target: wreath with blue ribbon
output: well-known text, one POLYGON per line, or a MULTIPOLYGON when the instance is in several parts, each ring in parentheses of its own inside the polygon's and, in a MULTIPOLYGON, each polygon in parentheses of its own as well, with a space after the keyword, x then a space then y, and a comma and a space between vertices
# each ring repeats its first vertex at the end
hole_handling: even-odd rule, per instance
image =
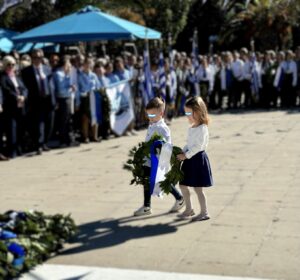
POLYGON ((45 215, 41 212, 32 211, 30 212, 23 212, 9 211, 4 214, 0 214, 0 279, 11 279, 18 276, 22 273, 29 270, 38 264, 42 263, 54 253, 55 253, 62 248, 64 242, 74 235, 76 231, 76 227, 73 220, 69 216, 65 216, 58 214, 53 216, 45 215))
MULTIPOLYGON (((124 166, 125 169, 132 172, 133 178, 130 184, 133 185, 133 184, 145 186, 150 186, 151 193, 153 192, 155 181, 155 173, 157 169, 158 161, 157 154, 159 154, 161 150, 162 144, 165 143, 162 137, 156 134, 147 142, 140 142, 137 146, 130 150, 129 155, 129 159, 124 166), (149 178, 145 173, 144 165, 147 159, 151 159, 151 173, 149 178)), ((165 180, 160 183, 160 188, 164 193, 169 194, 171 190, 172 185, 174 186, 183 179, 183 174, 181 170, 180 171, 181 162, 177 160, 176 156, 182 152, 181 148, 174 146, 173 147, 170 163, 171 167, 170 171, 165 174, 165 180)))

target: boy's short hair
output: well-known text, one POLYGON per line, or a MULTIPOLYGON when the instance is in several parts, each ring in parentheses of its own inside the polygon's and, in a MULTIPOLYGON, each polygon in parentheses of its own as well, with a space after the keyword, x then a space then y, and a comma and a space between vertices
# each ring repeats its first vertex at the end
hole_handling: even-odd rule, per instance
POLYGON ((164 111, 165 107, 165 105, 164 100, 158 97, 154 97, 156 98, 151 99, 148 103, 146 107, 146 110, 154 109, 158 109, 162 111, 164 111))

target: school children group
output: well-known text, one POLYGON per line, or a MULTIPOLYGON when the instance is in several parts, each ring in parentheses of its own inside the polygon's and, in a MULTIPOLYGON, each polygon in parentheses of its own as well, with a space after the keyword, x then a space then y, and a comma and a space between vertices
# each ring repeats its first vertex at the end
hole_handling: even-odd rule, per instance
MULTIPOLYGON (((213 179, 210 164, 206 152, 209 140, 208 125, 209 119, 206 105, 201 97, 191 97, 186 102, 184 108, 186 117, 191 125, 188 130, 187 143, 183 148, 181 154, 177 155, 177 160, 182 161, 181 169, 184 175, 184 177, 180 183, 181 194, 174 186, 171 186, 171 193, 175 199, 175 204, 170 210, 171 213, 176 213, 185 206, 185 210, 177 216, 180 219, 189 219, 192 221, 202 221, 210 218, 207 207, 207 200, 203 189, 213 186, 213 179), (195 210, 192 203, 190 195, 190 188, 196 192, 200 207, 200 212, 196 214, 195 210)), ((145 141, 149 141, 154 134, 161 135, 166 143, 171 143, 171 135, 170 130, 164 121, 165 107, 164 101, 161 98, 157 97, 149 101, 146 107, 146 111, 149 121, 149 125, 145 141)), ((144 204, 134 212, 134 216, 142 216, 152 214, 150 185, 144 185, 144 204)), ((145 175, 150 177, 151 164, 150 160, 147 160, 144 165, 145 175)))

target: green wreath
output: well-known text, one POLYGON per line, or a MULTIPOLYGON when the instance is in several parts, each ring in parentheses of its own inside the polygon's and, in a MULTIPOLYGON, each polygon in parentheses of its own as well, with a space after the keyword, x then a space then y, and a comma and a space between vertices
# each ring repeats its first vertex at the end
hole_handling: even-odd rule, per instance
POLYGON ((0 279, 12 279, 29 270, 52 256, 60 250, 65 242, 76 234, 77 230, 76 226, 72 218, 68 214, 67 216, 59 214, 53 215, 45 215, 44 213, 36 211, 29 211, 23 212, 9 211, 3 214, 0 213, 0 279), (20 246, 25 255, 22 256, 22 262, 18 263, 16 262, 20 256, 10 250, 10 245, 14 244, 20 249, 20 246))
MULTIPOLYGON (((151 146, 155 141, 164 139, 160 136, 156 134, 147 142, 142 142, 132 149, 129 154, 130 158, 124 166, 125 169, 131 171, 134 178, 131 180, 131 184, 150 186, 150 177, 145 175, 143 166, 146 162, 146 158, 150 159, 150 150, 151 146)), ((171 168, 169 172, 165 176, 165 180, 160 183, 160 187, 164 193, 169 194, 171 190, 171 186, 175 185, 183 179, 183 174, 181 170, 180 171, 181 162, 176 159, 178 154, 182 153, 182 149, 173 145, 173 148, 170 162, 171 168)), ((157 152, 160 153, 161 148, 157 148, 157 152)))

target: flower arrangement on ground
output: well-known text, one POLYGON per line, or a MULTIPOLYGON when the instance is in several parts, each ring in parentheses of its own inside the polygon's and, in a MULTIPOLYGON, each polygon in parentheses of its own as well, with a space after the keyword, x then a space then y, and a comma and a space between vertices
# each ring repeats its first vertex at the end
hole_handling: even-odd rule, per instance
POLYGON ((0 214, 0 279, 11 279, 18 276, 22 273, 28 271, 38 264, 43 262, 63 247, 63 243, 76 234, 76 229, 75 223, 71 217, 58 214, 54 215, 46 215, 41 212, 33 211, 23 212, 9 211, 4 214, 0 214))

